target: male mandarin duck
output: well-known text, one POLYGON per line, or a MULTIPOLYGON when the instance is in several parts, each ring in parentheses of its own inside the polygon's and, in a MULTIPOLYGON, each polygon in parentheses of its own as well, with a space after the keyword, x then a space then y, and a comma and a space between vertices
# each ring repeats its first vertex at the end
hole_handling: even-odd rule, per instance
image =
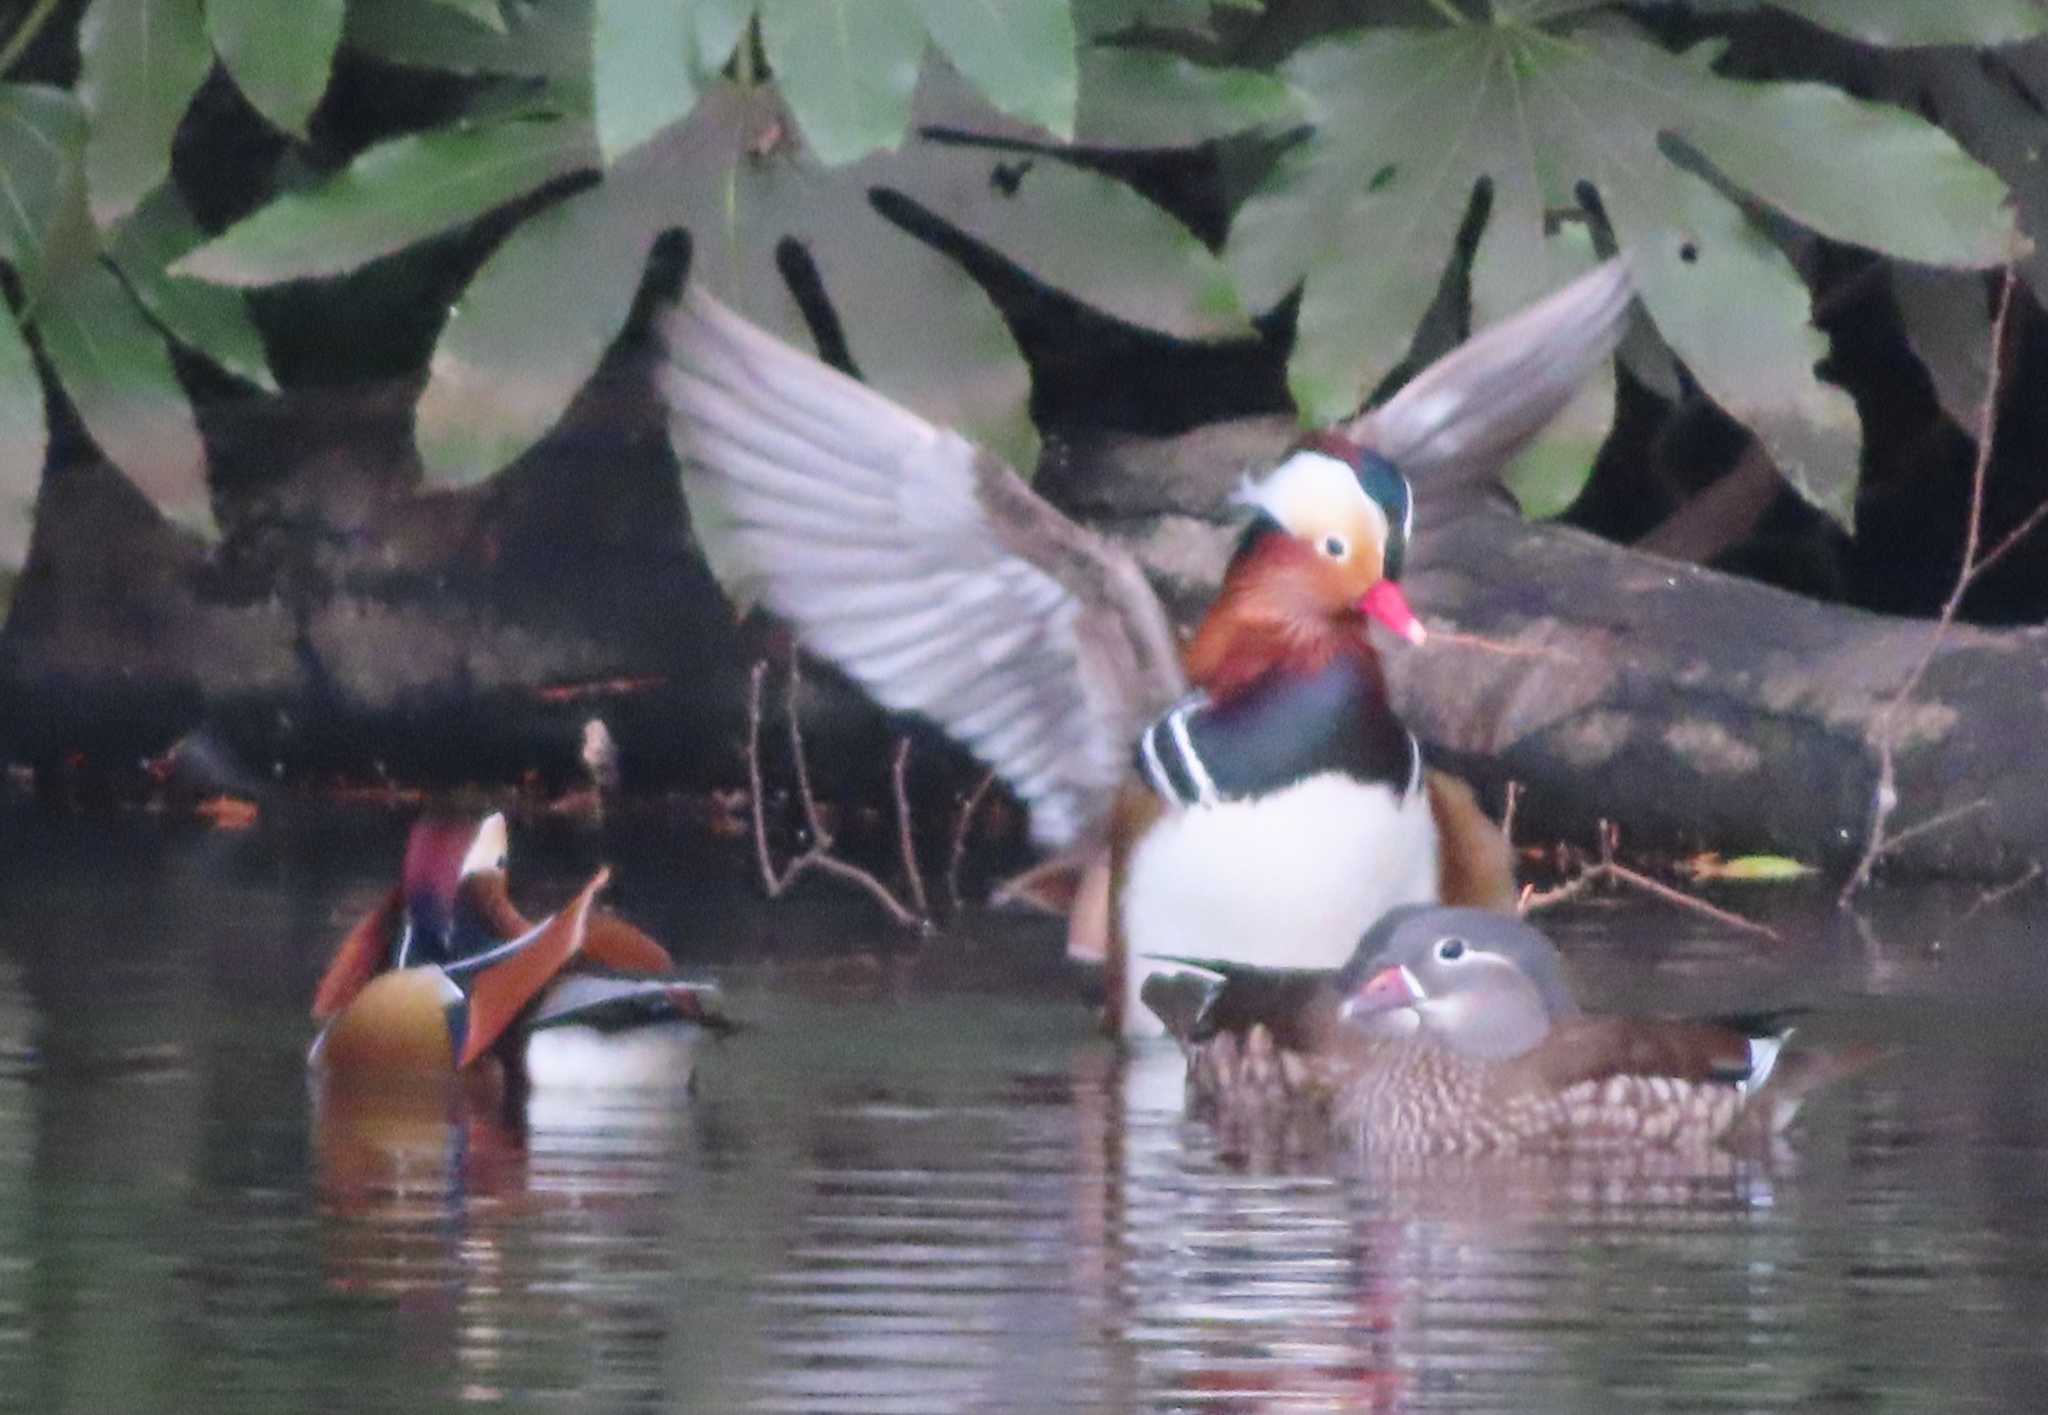
POLYGON ((447 1075, 490 1061, 510 1062, 513 1085, 689 1085, 698 1041, 733 1025, 715 1009, 715 986, 676 978, 667 951, 632 924, 592 907, 610 872, 601 869, 568 906, 536 926, 518 912, 507 893, 507 830, 504 817, 428 814, 411 827, 400 883, 344 938, 317 989, 311 1013, 323 1025, 308 1062, 328 1077, 447 1075))
POLYGON ((1189 1055, 1189 1088, 1198 1104, 1228 1115, 1308 1105, 1324 1111, 1336 1133, 1373 1152, 1472 1153, 1751 1147, 1782 1135, 1811 1091, 1876 1059, 1876 1049, 1859 1045, 1834 1053, 1786 1048, 1792 1011, 1708 1020, 1586 1015, 1579 1009, 1552 941, 1521 919, 1478 909, 1413 904, 1391 911, 1366 932, 1350 962, 1337 971, 1266 970, 1195 960, 1202 973, 1158 974, 1145 994, 1189 1055))
POLYGON ((1136 999, 1150 953, 1195 954, 1252 963, 1336 967, 1371 920, 1400 902, 1440 900, 1507 908, 1513 887, 1506 843, 1463 784, 1424 768, 1417 744, 1390 707, 1368 621, 1414 643, 1425 637, 1398 584, 1412 526, 1409 473, 1467 484, 1496 470, 1565 404, 1589 370, 1612 351, 1633 293, 1625 264, 1611 261, 1431 365, 1384 405, 1309 438, 1239 494, 1251 517, 1216 600, 1182 653, 1161 604, 1130 554, 1059 513, 998 457, 759 330, 693 284, 658 323, 670 356, 658 376, 694 510, 712 508, 765 603, 888 708, 925 714, 997 771, 1029 809, 1032 833, 1078 889, 1069 918, 1072 951, 1107 957, 1111 1019, 1128 1035, 1159 1030, 1136 999))

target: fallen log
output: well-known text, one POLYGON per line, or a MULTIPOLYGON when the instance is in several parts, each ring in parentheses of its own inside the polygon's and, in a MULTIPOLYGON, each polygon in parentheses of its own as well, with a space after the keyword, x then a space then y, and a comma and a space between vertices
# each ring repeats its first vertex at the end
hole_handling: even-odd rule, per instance
MULTIPOLYGON (((1529 524, 1500 503, 1446 503, 1418 486, 1418 527, 1404 584, 1433 636, 1421 649, 1391 648, 1386 657, 1398 705, 1438 759, 1486 787, 1496 805, 1509 779, 1525 784, 1520 830, 1590 840, 1597 819, 1615 820, 1632 849, 1772 851, 1846 870, 1867 841, 1879 778, 1872 725, 1927 651, 1936 626, 1822 602, 1611 543, 1557 524, 1529 524)), ((2048 628, 1985 630, 1957 624, 1947 631, 1913 700, 1902 708, 1896 762, 1899 802, 1885 865, 1891 873, 2005 881, 2029 869, 2048 849, 2048 768, 2039 746, 2048 712, 2048 628)), ((1108 438, 1057 448, 1040 482, 1065 507, 1124 537, 1180 609, 1200 604, 1214 587, 1234 537, 1222 507, 1245 469, 1269 464, 1293 434, 1284 418, 1224 422, 1168 439, 1108 438)))

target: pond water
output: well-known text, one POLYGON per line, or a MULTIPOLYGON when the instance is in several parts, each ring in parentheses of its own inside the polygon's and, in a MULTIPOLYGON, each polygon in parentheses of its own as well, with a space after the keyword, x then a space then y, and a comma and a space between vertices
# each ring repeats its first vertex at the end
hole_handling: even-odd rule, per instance
POLYGON ((1809 1001, 1826 1005, 1814 1033, 1887 1040, 1893 1059, 1812 1107, 1789 1157, 1683 1168, 1442 1164, 1393 1173, 1327 1160, 1256 1170, 1221 1154, 1206 1127, 1181 1116, 1171 1055, 1124 1058, 1094 1035, 1044 929, 995 919, 903 958, 903 938, 829 883, 772 906, 754 899, 738 852, 689 856, 663 831, 515 828, 515 880, 527 901, 558 902, 600 858, 620 867, 612 901, 727 984, 731 1009, 756 1025, 705 1054, 694 1100, 618 1106, 538 1105, 525 1137, 432 1114, 315 1126, 302 1068, 309 991, 341 926, 391 879, 405 822, 324 814, 228 833, 145 818, 6 817, 0 843, 0 1408, 25 1411, 619 1410, 1350 1409, 1478 1411, 2043 1409, 2048 1392, 2048 1076, 2039 1063, 2048 924, 2040 887, 1971 914, 1975 891, 1877 891, 1861 927, 1812 891, 1749 893, 1740 906, 1778 918, 1793 942, 1760 944, 1653 905, 1576 905, 1546 916, 1594 1005, 1682 1008, 1809 1001))

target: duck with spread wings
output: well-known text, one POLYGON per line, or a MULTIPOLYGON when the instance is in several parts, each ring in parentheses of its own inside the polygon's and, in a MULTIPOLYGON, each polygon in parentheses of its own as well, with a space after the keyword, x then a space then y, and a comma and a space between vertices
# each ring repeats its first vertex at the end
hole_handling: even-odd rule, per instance
POLYGON ((1119 546, 1062 515, 999 458, 755 327, 693 283, 658 322, 669 356, 657 375, 694 508, 713 505, 767 606, 889 709, 923 713, 997 771, 1029 811, 1033 838, 1082 878, 1069 937, 1102 930, 1112 1023, 1128 1035, 1159 1031, 1136 997, 1153 953, 1333 968, 1385 909, 1418 900, 1506 907, 1513 885, 1505 843, 1463 784, 1424 767, 1420 748, 1391 708, 1369 622, 1413 643, 1425 635, 1398 584, 1414 521, 1409 476, 1470 485, 1500 469, 1570 398, 1588 371, 1612 352, 1633 293, 1625 263, 1611 260, 1433 363, 1384 404, 1307 438, 1239 493, 1248 520, 1216 600, 1183 648, 1138 564, 1119 546))

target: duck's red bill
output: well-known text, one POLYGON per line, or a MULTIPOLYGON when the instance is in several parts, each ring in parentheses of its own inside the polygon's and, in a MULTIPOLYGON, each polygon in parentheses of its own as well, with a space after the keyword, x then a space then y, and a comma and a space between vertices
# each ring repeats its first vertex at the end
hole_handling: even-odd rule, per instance
POLYGON ((1382 578, 1360 597, 1356 607, 1361 613, 1378 622, 1411 644, 1420 645, 1426 640, 1426 631, 1412 610, 1397 582, 1382 578))

